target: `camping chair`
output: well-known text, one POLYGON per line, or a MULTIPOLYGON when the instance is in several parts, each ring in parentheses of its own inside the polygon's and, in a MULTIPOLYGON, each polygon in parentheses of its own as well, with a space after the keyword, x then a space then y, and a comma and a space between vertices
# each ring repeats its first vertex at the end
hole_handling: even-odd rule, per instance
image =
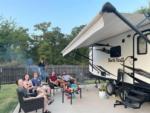
POLYGON ((42 109, 42 113, 44 113, 44 97, 42 97, 31 99, 24 100, 22 95, 17 89, 18 100, 20 104, 19 113, 21 112, 21 108, 25 113, 30 112, 35 110, 37 112, 38 109, 42 109))
POLYGON ((55 95, 55 91, 60 88, 60 87, 54 84, 48 80, 48 84, 51 89, 53 89, 53 95, 55 95))

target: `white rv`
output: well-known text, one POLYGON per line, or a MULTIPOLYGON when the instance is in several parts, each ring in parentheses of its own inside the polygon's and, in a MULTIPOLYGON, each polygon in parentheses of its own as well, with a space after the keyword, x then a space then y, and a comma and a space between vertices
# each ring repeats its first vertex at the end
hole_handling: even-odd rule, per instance
POLYGON ((133 13, 135 14, 119 13, 110 3, 106 3, 103 8, 101 12, 78 34, 69 44, 62 52, 63 56, 76 49, 83 47, 89 47, 89 70, 92 75, 100 79, 108 80, 109 82, 106 89, 109 95, 115 94, 120 96, 121 101, 116 101, 115 105, 124 105, 125 107, 140 108, 143 102, 150 102, 150 19, 150 15, 146 14, 141 14, 133 13))

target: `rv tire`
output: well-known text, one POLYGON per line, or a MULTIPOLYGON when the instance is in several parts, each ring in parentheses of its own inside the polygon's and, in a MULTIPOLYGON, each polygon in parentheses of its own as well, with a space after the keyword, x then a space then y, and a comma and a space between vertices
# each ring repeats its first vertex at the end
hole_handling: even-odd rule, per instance
POLYGON ((125 87, 121 87, 119 90, 119 96, 122 101, 124 101, 126 96, 128 95, 128 91, 129 89, 125 87))
POLYGON ((115 86, 112 82, 108 82, 106 86, 106 90, 107 94, 111 96, 111 95, 115 93, 115 86))

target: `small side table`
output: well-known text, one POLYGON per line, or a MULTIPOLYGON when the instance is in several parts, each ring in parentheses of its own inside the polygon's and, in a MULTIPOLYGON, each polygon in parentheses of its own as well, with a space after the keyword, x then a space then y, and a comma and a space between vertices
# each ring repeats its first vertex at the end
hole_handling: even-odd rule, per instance
MULTIPOLYGON (((77 90, 76 91, 68 92, 66 92, 62 87, 62 103, 64 103, 64 94, 67 93, 70 95, 71 95, 70 102, 71 106, 72 104, 72 99, 73 95, 77 90)), ((82 97, 82 89, 80 87, 78 90, 80 94, 79 93, 80 96, 80 100, 82 97)))

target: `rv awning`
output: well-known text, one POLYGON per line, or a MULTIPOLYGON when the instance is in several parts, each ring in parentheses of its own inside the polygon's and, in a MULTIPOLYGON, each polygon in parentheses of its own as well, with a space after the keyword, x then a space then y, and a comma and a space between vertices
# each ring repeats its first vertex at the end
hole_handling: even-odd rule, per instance
MULTIPOLYGON (((121 20, 115 15, 112 13, 100 13, 82 30, 81 31, 68 45, 62 52, 63 56, 64 56, 75 49, 88 46, 105 39, 110 38, 117 35, 125 32, 130 30, 130 28, 121 20)), ((142 14, 132 14, 122 13, 122 15, 128 19, 133 25, 136 25, 144 19, 146 17, 142 14)))

